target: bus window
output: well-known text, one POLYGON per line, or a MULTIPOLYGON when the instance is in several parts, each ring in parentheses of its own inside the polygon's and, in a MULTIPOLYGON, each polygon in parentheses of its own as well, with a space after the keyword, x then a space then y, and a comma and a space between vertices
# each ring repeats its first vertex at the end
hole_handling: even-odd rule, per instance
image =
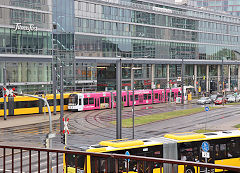
POLYGON ((104 97, 100 97, 100 103, 104 103, 104 97))
POLYGON ((148 100, 152 99, 151 98, 151 94, 148 94, 148 100))
POLYGON ((88 98, 84 98, 84 105, 88 105, 88 98))
POLYGON ((144 94, 144 100, 147 100, 147 94, 144 94))
POLYGON ((158 99, 158 93, 155 93, 155 99, 158 99))
POLYGON ((94 104, 94 98, 89 98, 89 104, 94 104))
POLYGON ((220 144, 220 158, 223 158, 221 159, 226 158, 226 144, 220 144))
POLYGON ((138 95, 135 95, 135 100, 138 100, 138 95))
POLYGON ((109 103, 109 97, 105 97, 105 103, 109 103))

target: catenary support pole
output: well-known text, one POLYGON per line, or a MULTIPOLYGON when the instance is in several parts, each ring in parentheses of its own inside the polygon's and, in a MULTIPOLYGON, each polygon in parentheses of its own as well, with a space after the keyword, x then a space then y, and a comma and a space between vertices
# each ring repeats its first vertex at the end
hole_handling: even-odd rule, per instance
POLYGON ((121 139, 122 137, 122 131, 121 133, 122 127, 121 110, 122 104, 122 89, 121 84, 122 86, 121 82, 122 84, 121 78, 122 72, 121 74, 122 69, 121 68, 122 66, 121 59, 116 62, 116 81, 117 97, 116 114, 116 121, 117 119, 116 126, 116 137, 117 139, 121 139))
MULTIPOLYGON (((7 120, 7 106, 6 97, 4 96, 6 93, 7 92, 3 89, 2 88, 4 100, 4 120, 7 120)), ((3 71, 3 88, 6 88, 6 69, 4 66, 3 71)))
POLYGON ((63 68, 64 67, 60 66, 60 134, 62 134, 64 127, 63 119, 64 115, 64 104, 63 89, 63 68))
POLYGON ((53 114, 56 115, 56 103, 57 105, 56 100, 56 94, 57 86, 56 73, 56 69, 57 68, 53 67, 53 97, 54 95, 53 103, 54 107, 53 114))
POLYGON ((195 63, 194 68, 194 88, 196 95, 198 93, 197 84, 197 66, 195 63))
POLYGON ((181 85, 182 91, 182 96, 181 103, 184 104, 184 67, 183 56, 182 58, 182 64, 181 75, 181 79, 182 87, 181 85))
POLYGON ((132 128, 133 126, 132 131, 132 137, 134 140, 135 134, 135 109, 134 105, 135 107, 134 103, 135 99, 134 90, 134 68, 133 61, 132 59, 131 70, 131 83, 132 97, 133 95, 132 99, 133 97, 132 110, 132 128))

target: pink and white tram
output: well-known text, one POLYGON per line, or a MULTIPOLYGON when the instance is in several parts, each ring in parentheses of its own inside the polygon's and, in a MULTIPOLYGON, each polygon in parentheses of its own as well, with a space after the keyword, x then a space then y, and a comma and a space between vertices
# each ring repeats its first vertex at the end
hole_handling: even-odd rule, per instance
MULTIPOLYGON (((68 109, 68 110, 83 111, 87 110, 104 109, 109 108, 116 107, 116 92, 100 92, 96 93, 84 93, 70 94, 69 98, 68 109)), ((181 97, 181 88, 173 88, 170 93, 170 89, 166 89, 140 90, 135 90, 134 93, 134 101, 135 99, 134 105, 145 105, 155 103, 161 103, 168 102, 170 98, 171 93, 171 97, 172 101, 176 101, 176 97, 181 97)), ((123 106, 132 106, 133 102, 133 93, 130 89, 130 91, 122 91, 122 98, 123 106)))

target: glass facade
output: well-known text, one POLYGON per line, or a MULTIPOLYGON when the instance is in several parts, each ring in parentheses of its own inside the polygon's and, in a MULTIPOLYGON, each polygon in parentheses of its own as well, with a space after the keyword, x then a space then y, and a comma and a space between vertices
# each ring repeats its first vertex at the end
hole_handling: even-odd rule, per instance
POLYGON ((240 1, 236 0, 193 0, 191 1, 196 1, 195 5, 196 4, 199 7, 205 7, 220 11, 225 11, 231 14, 232 15, 240 16, 240 1))
MULTIPOLYGON (((52 81, 52 66, 56 67, 58 75, 60 74, 59 67, 63 65, 66 90, 92 88, 100 90, 115 89, 115 65, 95 62, 87 63, 81 59, 109 59, 122 57, 136 60, 140 58, 145 59, 156 59, 172 61, 177 60, 200 60, 204 61, 219 60, 229 60, 240 61, 240 18, 217 12, 201 9, 158 2, 135 0, 102 1, 84 0, 1 0, 0 5, 0 54, 3 58, 0 62, 1 67, 18 67, 14 69, 8 69, 7 80, 19 86, 27 82, 26 88, 34 83, 37 88, 47 85, 52 81), (39 71, 44 68, 44 72, 39 71), (12 58, 17 61, 13 62, 12 58)), ((156 64, 153 68, 150 64, 135 64, 134 76, 136 81, 135 88, 151 88, 151 80, 154 79, 154 83, 157 88, 164 88, 170 85, 179 85, 177 78, 181 76, 182 68, 180 63, 156 64)), ((185 84, 194 85, 194 64, 186 64, 184 69, 185 73, 185 84)), ((123 87, 130 87, 131 64, 123 64, 123 87)), ((206 72, 206 66, 199 63, 197 67, 197 80, 204 89, 206 72)), ((218 83, 218 64, 209 65, 209 80, 218 83)), ((238 66, 231 65, 232 87, 236 86, 238 66)), ((225 80, 228 81, 227 66, 224 66, 225 80)), ((0 84, 2 81, 2 72, 0 72, 0 84)))

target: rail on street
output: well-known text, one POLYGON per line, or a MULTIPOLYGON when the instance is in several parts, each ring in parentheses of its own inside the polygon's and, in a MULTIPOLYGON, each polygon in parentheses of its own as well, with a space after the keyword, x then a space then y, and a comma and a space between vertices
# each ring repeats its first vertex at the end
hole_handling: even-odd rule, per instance
POLYGON ((27 173, 35 172, 33 173, 48 172, 46 173, 54 172, 58 173, 59 172, 82 172, 86 173, 95 172, 116 172, 114 173, 123 172, 142 172, 146 173, 155 172, 165 172, 171 173, 180 172, 178 169, 181 165, 182 169, 183 167, 182 172, 189 172, 186 170, 190 167, 196 170, 192 172, 202 172, 201 170, 207 169, 212 171, 217 170, 223 172, 227 171, 231 171, 240 172, 240 167, 217 165, 208 163, 174 160, 161 158, 157 158, 140 156, 134 156, 123 154, 110 154, 85 152, 70 150, 47 149, 41 148, 21 147, 0 145, 0 172, 16 172, 27 173), (78 159, 84 159, 84 165, 79 165, 78 159), (67 160, 69 155, 74 155, 73 160, 67 160), (52 162, 50 162, 50 155, 52 155, 52 162), (133 166, 130 164, 134 162, 136 164, 133 166), (91 160, 91 164, 86 163, 91 160), (74 169, 67 169, 71 167, 74 169), (167 167, 169 169, 164 169, 167 167))

